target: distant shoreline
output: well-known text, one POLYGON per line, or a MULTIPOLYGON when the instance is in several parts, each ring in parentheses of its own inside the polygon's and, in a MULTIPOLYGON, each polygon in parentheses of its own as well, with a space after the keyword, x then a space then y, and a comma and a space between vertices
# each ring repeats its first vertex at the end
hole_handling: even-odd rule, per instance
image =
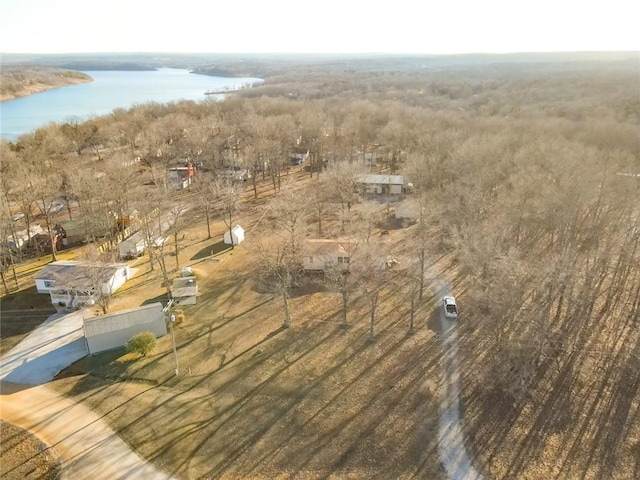
POLYGON ((1 72, 2 88, 0 91, 0 103, 6 102, 31 95, 45 92, 51 90, 80 84, 93 82, 95 80, 88 75, 81 72, 71 71, 67 71, 63 74, 56 71, 45 71, 25 69, 24 71, 19 71, 1 72), (17 72, 20 74, 17 78, 11 77, 17 72))

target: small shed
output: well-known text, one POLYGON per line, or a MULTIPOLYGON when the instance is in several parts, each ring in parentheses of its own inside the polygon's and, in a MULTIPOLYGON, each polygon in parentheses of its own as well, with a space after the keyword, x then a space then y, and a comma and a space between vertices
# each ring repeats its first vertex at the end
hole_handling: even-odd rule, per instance
POLYGON ((143 236, 141 232, 137 232, 132 235, 118 244, 118 249, 120 258, 127 259, 131 259, 140 256, 144 253, 145 249, 145 241, 143 236))
POLYGON ((223 237, 224 244, 231 245, 237 245, 244 241, 245 237, 245 233, 243 228, 239 225, 235 225, 230 231, 226 231, 223 237))
POLYGON ((171 296, 174 301, 174 305, 191 305, 196 304, 196 299, 198 291, 198 288, 195 276, 185 276, 183 277, 175 278, 172 283, 171 290, 171 296))
POLYGON ((90 355, 105 351, 123 347, 132 336, 140 332, 151 331, 157 338, 166 335, 167 331, 165 317, 162 304, 159 302, 101 316, 84 319, 84 333, 90 355))

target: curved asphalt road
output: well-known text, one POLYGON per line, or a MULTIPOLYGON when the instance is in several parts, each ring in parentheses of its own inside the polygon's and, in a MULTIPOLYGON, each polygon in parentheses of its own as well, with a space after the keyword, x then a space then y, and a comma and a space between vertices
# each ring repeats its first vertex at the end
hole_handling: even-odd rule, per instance
POLYGON ((105 480, 132 479, 167 480, 171 477, 155 469, 136 453, 94 412, 50 390, 43 384, 51 380, 59 371, 88 354, 82 328, 82 312, 64 316, 54 315, 0 359, 0 418, 27 430, 58 452, 63 459, 64 478, 76 480, 105 480))
MULTIPOLYGON (((481 480, 482 476, 476 471, 465 449, 461 421, 459 397, 460 392, 459 379, 458 336, 456 326, 456 320, 449 320, 444 317, 442 308, 438 308, 438 312, 444 355, 443 387, 440 402, 441 412, 439 421, 438 446, 441 461, 450 479, 455 480, 481 480)), ((443 278, 436 275, 430 267, 428 274, 432 283, 436 289, 436 298, 441 299, 445 296, 452 295, 452 288, 443 278)))

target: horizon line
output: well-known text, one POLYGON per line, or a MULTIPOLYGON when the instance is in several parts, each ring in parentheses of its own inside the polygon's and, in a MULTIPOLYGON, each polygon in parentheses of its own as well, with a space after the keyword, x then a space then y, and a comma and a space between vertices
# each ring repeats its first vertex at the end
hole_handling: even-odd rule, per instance
POLYGON ((448 56, 471 55, 500 55, 545 54, 595 54, 618 53, 640 54, 640 49, 622 49, 620 50, 569 50, 547 51, 543 50, 498 52, 489 52, 475 51, 448 53, 416 52, 378 52, 374 51, 366 52, 294 52, 274 51, 270 52, 248 51, 226 52, 203 51, 95 51, 38 52, 0 52, 0 55, 81 55, 108 54, 116 55, 147 54, 200 55, 331 55, 335 56, 372 55, 394 56, 399 55, 424 56, 448 56))

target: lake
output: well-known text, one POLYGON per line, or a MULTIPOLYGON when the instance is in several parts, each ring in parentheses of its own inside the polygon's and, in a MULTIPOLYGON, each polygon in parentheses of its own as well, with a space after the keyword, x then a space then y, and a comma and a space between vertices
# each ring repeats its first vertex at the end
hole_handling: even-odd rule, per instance
POLYGON ((230 78, 191 74, 188 70, 164 68, 154 71, 84 71, 95 80, 89 83, 60 88, 0 103, 0 137, 15 141, 19 135, 31 132, 51 122, 61 123, 71 118, 87 119, 91 117, 108 114, 117 108, 126 108, 149 102, 164 103, 183 100, 203 101, 212 97, 221 99, 224 95, 205 95, 206 92, 236 89, 251 84, 263 82, 256 78, 230 78))

